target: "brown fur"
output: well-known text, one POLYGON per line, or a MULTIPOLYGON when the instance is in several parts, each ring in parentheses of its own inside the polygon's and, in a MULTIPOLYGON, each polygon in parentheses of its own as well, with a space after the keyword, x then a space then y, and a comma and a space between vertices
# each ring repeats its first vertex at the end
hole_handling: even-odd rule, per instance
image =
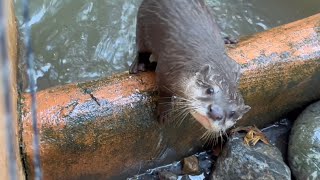
MULTIPOLYGON (((235 109, 242 115, 247 111, 248 107, 244 105, 243 100, 237 89, 240 73, 240 66, 233 60, 226 55, 224 44, 220 31, 210 11, 203 0, 144 0, 139 8, 137 20, 137 56, 130 69, 130 73, 136 73, 140 70, 144 71, 149 68, 150 62, 142 55, 151 54, 153 60, 157 62, 156 68, 158 89, 161 97, 165 97, 176 96, 193 101, 193 91, 188 91, 186 86, 192 78, 196 84, 190 86, 196 86, 205 91, 208 86, 215 85, 224 92, 219 94, 215 94, 215 98, 205 97, 199 101, 213 100, 209 103, 217 104, 223 108, 225 112, 232 111, 227 108, 233 103, 239 106, 235 109)), ((159 104, 159 110, 162 115, 171 106, 159 104)))

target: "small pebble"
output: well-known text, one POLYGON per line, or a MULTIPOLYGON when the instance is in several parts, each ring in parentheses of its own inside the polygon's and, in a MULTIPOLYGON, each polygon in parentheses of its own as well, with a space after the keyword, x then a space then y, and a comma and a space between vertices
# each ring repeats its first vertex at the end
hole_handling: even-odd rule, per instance
POLYGON ((189 156, 191 157, 184 158, 183 161, 183 171, 185 174, 189 174, 196 175, 200 173, 199 161, 198 161, 197 157, 193 156, 189 156))

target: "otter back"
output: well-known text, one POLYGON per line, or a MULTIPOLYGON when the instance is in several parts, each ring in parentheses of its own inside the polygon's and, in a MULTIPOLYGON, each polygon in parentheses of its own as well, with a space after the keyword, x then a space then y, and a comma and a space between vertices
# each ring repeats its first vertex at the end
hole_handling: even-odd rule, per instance
MULTIPOLYGON (((244 107, 243 100, 237 89, 240 72, 240 66, 233 60, 226 55, 224 44, 220 31, 210 11, 203 0, 144 0, 141 4, 138 12, 137 21, 137 35, 136 39, 137 47, 137 55, 130 69, 130 73, 135 73, 155 68, 157 76, 157 83, 160 94, 162 98, 174 96, 188 101, 188 106, 191 112, 198 112, 203 116, 208 116, 206 119, 213 117, 221 117, 226 118, 229 111, 236 111, 244 107), (211 97, 204 97, 209 88, 217 90, 211 97), (219 107, 215 105, 215 114, 211 117, 210 107, 218 103, 219 107), (157 66, 153 66, 155 62, 157 66), (205 101, 210 103, 203 103, 205 101)), ((159 104, 159 110, 160 114, 173 107, 159 104)))

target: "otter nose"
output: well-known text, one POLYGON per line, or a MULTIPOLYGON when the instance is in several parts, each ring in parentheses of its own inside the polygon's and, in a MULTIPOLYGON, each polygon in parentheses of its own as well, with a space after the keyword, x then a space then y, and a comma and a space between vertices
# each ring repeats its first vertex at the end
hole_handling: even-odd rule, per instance
POLYGON ((219 121, 223 119, 224 119, 224 113, 222 108, 218 106, 213 105, 209 105, 209 115, 213 120, 217 120, 219 121))

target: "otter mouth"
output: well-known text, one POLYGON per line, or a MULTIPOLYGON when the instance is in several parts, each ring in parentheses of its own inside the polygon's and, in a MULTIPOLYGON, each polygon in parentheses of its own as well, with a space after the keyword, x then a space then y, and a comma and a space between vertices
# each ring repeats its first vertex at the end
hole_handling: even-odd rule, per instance
POLYGON ((191 114, 199 123, 207 129, 210 130, 211 128, 212 130, 210 121, 209 117, 202 115, 194 111, 192 111, 191 114))
POLYGON ((226 130, 227 128, 226 126, 221 124, 217 124, 213 123, 213 120, 212 119, 205 115, 203 115, 195 111, 191 111, 193 112, 190 112, 193 117, 204 127, 208 130, 217 132, 226 130))

